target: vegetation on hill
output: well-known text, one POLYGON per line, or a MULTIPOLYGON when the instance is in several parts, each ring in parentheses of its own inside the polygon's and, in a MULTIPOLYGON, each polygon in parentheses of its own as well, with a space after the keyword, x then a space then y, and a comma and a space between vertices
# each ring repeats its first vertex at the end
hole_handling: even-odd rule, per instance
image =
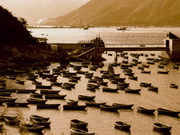
POLYGON ((78 26, 81 24, 76 20, 82 21, 82 23, 87 25, 87 24, 91 26, 180 26, 180 4, 179 0, 125 0, 92 0, 78 9, 73 11, 68 14, 64 16, 59 17, 50 19, 43 23, 45 25, 63 25, 78 26))

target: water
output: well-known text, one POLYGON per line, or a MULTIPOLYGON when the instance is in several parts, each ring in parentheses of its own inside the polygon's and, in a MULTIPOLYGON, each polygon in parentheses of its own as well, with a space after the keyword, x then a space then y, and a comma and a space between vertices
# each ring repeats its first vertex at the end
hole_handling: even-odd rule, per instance
MULTIPOLYGON (((119 90, 118 93, 110 93, 102 92, 102 86, 94 92, 86 90, 88 81, 88 79, 83 75, 78 74, 82 79, 76 84, 75 89, 69 90, 65 90, 60 87, 53 87, 53 89, 59 89, 61 90, 60 94, 67 94, 66 99, 72 99, 77 100, 79 94, 95 95, 95 101, 99 102, 104 101, 108 104, 117 103, 134 104, 133 110, 118 110, 118 113, 102 111, 98 108, 88 107, 86 111, 66 111, 61 107, 66 104, 66 100, 48 100, 48 103, 60 103, 61 105, 60 109, 56 110, 48 110, 36 109, 36 105, 31 105, 27 108, 20 108, 8 107, 5 113, 12 114, 19 114, 25 122, 28 122, 30 115, 35 114, 50 117, 51 124, 51 128, 43 131, 45 135, 70 135, 70 120, 76 118, 88 122, 88 130, 94 132, 98 135, 128 135, 129 133, 114 129, 114 121, 123 121, 131 125, 131 135, 159 135, 159 133, 153 131, 153 122, 160 122, 167 125, 172 126, 171 135, 180 135, 180 123, 179 118, 162 115, 157 115, 157 111, 154 115, 147 115, 138 113, 136 108, 139 106, 156 109, 160 107, 172 110, 180 111, 180 93, 179 89, 174 89, 169 87, 169 83, 174 83, 180 86, 180 71, 172 68, 172 64, 171 62, 164 68, 169 70, 169 74, 157 74, 157 67, 159 63, 155 63, 154 65, 150 65, 150 68, 151 74, 143 74, 138 70, 137 66, 132 67, 133 71, 138 78, 138 81, 131 80, 123 74, 122 69, 118 66, 114 68, 116 73, 121 73, 120 77, 126 77, 126 82, 130 82, 130 88, 141 88, 141 94, 129 94, 119 90), (157 86, 159 89, 158 93, 146 90, 148 89, 138 85, 142 82, 147 82, 152 83, 153 86, 157 86)), ((100 35, 106 44, 139 44, 143 42, 145 44, 151 44, 164 43, 163 39, 166 37, 167 31, 175 31, 180 33, 180 29, 174 28, 132 28, 127 31, 117 31, 116 28, 90 28, 89 30, 77 29, 31 29, 33 35, 41 37, 47 37, 49 43, 64 42, 77 42, 81 40, 90 40, 100 35)), ((95 76, 101 76, 100 70, 106 70, 109 64, 114 62, 115 52, 107 52, 112 54, 112 56, 108 56, 107 54, 103 54, 104 59, 106 57, 105 66, 94 71, 89 71, 91 65, 87 68, 82 68, 83 71, 87 71, 94 73, 95 76)), ((7 79, 7 88, 35 88, 31 81, 25 80, 26 74, 17 77, 26 81, 24 86, 15 83, 15 80, 7 79)), ((15 135, 20 134, 18 127, 5 126, 7 135, 15 135)), ((19 94, 13 93, 13 96, 18 97, 18 100, 22 100, 25 101, 29 96, 29 94, 19 94)), ((68 79, 58 75, 58 82, 68 82, 68 79)), ((48 68, 50 70, 59 66, 59 63, 52 63, 48 68)), ((116 88, 116 85, 111 83, 108 79, 104 79, 104 81, 108 81, 108 87, 116 88)), ((139 59, 142 63, 146 63, 146 57, 142 55, 139 59)), ((49 84, 49 82, 44 79, 40 78, 38 80, 43 82, 43 84, 49 84)), ((156 58, 162 53, 158 52, 153 52, 156 56, 149 56, 156 58)), ((124 58, 118 57, 117 62, 121 62, 124 58)), ((73 62, 70 64, 79 65, 82 63, 73 62)), ((129 51, 129 61, 133 61, 129 51)), ((144 52, 142 53, 150 55, 151 52, 144 52)), ((70 66, 67 70, 74 71, 70 66)), ((79 101, 79 104, 84 104, 84 101, 79 101)), ((1 111, 6 107, 0 106, 1 111)))

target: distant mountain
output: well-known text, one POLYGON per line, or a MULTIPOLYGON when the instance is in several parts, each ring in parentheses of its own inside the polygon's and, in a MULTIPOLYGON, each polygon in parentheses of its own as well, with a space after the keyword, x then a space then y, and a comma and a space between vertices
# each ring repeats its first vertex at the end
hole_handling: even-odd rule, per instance
POLYGON ((84 25, 97 26, 180 26, 180 1, 178 0, 123 0, 91 0, 86 4, 64 16, 59 17, 50 19, 41 24, 46 25, 61 25, 80 26, 84 25))

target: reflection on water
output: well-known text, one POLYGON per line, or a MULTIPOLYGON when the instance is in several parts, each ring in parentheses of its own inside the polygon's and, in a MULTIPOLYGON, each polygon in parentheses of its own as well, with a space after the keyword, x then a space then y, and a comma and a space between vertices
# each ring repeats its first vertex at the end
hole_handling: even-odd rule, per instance
MULTIPOLYGON (((138 80, 134 80, 128 79, 128 76, 124 74, 124 73, 120 66, 113 67, 116 74, 120 74, 120 77, 125 77, 127 83, 130 83, 130 88, 135 89, 141 88, 140 94, 124 93, 126 91, 120 90, 116 93, 102 92, 102 88, 106 86, 102 86, 94 92, 87 90, 87 84, 89 79, 85 78, 85 74, 76 74, 82 78, 76 83, 75 87, 70 90, 63 89, 58 86, 53 86, 52 89, 55 90, 61 90, 59 94, 68 94, 64 99, 48 99, 47 103, 61 103, 59 109, 37 109, 35 104, 29 104, 28 107, 6 107, 6 103, 4 106, 0 106, 0 113, 11 115, 17 115, 21 118, 21 122, 25 123, 29 123, 29 116, 33 114, 49 117, 51 122, 50 127, 42 131, 44 135, 70 135, 70 119, 79 119, 88 122, 88 129, 90 132, 94 132, 98 135, 128 135, 129 133, 114 128, 114 121, 122 121, 127 123, 131 125, 130 131, 132 135, 149 135, 162 134, 157 132, 153 131, 153 123, 159 122, 173 127, 170 134, 175 135, 180 134, 180 130, 179 118, 163 115, 158 115, 157 110, 154 115, 147 115, 137 112, 137 108, 138 106, 155 109, 160 108, 167 108, 165 109, 180 111, 180 98, 179 100, 180 93, 179 89, 174 89, 169 87, 169 83, 174 83, 180 86, 180 75, 179 77, 180 71, 176 69, 172 69, 172 62, 165 66, 165 70, 169 70, 169 74, 157 74, 159 62, 157 62, 153 65, 149 65, 151 66, 146 70, 151 70, 151 74, 144 74, 137 68, 147 61, 145 56, 140 56, 138 61, 140 61, 143 63, 132 67, 131 68, 135 74, 138 78, 138 80), (95 95, 95 101, 100 102, 106 102, 109 106, 113 103, 134 104, 133 109, 119 109, 118 112, 113 112, 103 111, 98 108, 92 107, 88 107, 83 111, 73 111, 63 110, 63 105, 67 104, 66 100, 69 99, 78 100, 78 94, 95 95), (146 87, 140 87, 140 82, 148 82, 153 84, 151 85, 158 87, 158 92, 149 91, 146 87)), ((31 81, 26 79, 27 74, 22 74, 15 79, 23 80, 25 81, 25 85, 15 83, 15 80, 9 79, 2 75, 0 79, 6 79, 7 87, 8 88, 35 89, 35 85, 31 81)), ((89 65, 88 68, 83 67, 81 71, 87 71, 94 74, 94 76, 101 76, 100 70, 107 70, 109 64, 113 62, 115 54, 114 52, 107 52, 112 54, 112 56, 106 55, 108 54, 103 54, 103 57, 107 59, 104 63, 104 67, 99 68, 95 71, 89 70, 92 65, 89 65)), ((4 130, 0 134, 15 135, 21 134, 19 131, 20 128, 17 125, 16 127, 7 125, 4 122, 4 130)), ((25 100, 31 96, 29 94, 19 93, 13 93, 11 97, 17 97, 17 101, 27 101, 25 100)), ((69 81, 69 79, 57 73, 57 81, 64 83, 69 81)), ((60 63, 53 63, 44 70, 49 69, 51 74, 53 70, 60 66, 60 63)), ((108 79, 102 79, 106 82, 108 82, 108 87, 112 88, 116 88, 118 84, 114 84, 108 79)), ((36 79, 46 85, 50 85, 50 82, 40 76, 36 79)), ((161 52, 155 52, 155 56, 150 56, 150 52, 142 52, 148 54, 149 57, 158 58, 161 52)), ((132 62, 133 57, 128 53, 129 58, 125 60, 132 62)), ((120 63, 125 59, 121 57, 118 57, 117 62, 120 63)), ((86 103, 80 99, 78 104, 82 105, 86 103)), ((71 62, 71 64, 76 65, 81 65, 81 63, 75 62, 71 62)), ((67 70, 74 71, 73 67, 68 67, 67 70)), ((38 70, 30 71, 36 74, 38 70)), ((117 30, 113 32, 117 34, 117 30)), ((36 92, 40 92, 39 88, 36 92)), ((37 133, 32 133, 34 135, 37 133)))

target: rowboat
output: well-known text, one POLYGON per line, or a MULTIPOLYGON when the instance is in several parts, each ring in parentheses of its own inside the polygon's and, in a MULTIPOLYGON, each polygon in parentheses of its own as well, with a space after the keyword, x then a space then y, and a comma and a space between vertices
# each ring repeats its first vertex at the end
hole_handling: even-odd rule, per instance
POLYGON ((169 132, 170 131, 172 127, 170 126, 165 125, 160 123, 154 123, 154 125, 153 126, 155 131, 164 132, 169 132))
POLYGON ((40 90, 40 93, 43 94, 57 94, 61 91, 59 90, 40 90))
POLYGON ((157 108, 158 114, 160 114, 165 115, 178 117, 178 116, 180 112, 178 111, 174 111, 166 109, 161 108, 157 108))
POLYGON ((68 95, 64 94, 66 95, 54 94, 45 94, 45 99, 63 99, 68 95))
POLYGON ((105 92, 117 92, 118 91, 117 87, 116 89, 110 88, 102 88, 102 91, 105 92))
POLYGON ((33 93, 37 90, 35 89, 17 89, 16 92, 19 93, 33 93))
POLYGON ((42 120, 32 119, 33 124, 38 125, 44 126, 45 127, 49 127, 51 122, 49 121, 42 120))
POLYGON ((66 104, 68 105, 63 105, 63 109, 66 110, 86 110, 84 109, 88 106, 84 105, 72 105, 66 104))
POLYGON ((149 109, 142 107, 137 107, 137 111, 145 114, 153 114, 155 111, 155 109, 149 109))
POLYGON ((131 125, 128 124, 124 122, 118 121, 117 120, 114 124, 116 129, 119 129, 124 131, 128 131, 129 133, 131 125))
POLYGON ((148 89, 148 90, 158 92, 158 87, 153 86, 149 86, 148 89))
POLYGON ((139 94, 141 90, 142 89, 134 89, 126 88, 125 91, 125 93, 130 93, 139 94))
POLYGON ((18 125, 20 122, 21 121, 17 118, 9 117, 5 117, 4 120, 7 125, 18 125))
POLYGON ((112 106, 115 106, 119 108, 117 109, 132 109, 132 108, 134 104, 125 104, 113 103, 112 106))
POLYGON ((44 128, 44 126, 31 124, 23 124, 19 126, 21 127, 20 128, 23 130, 31 132, 41 132, 44 128))
POLYGON ((40 103, 44 103, 48 100, 36 98, 29 98, 26 100, 30 103, 35 104, 40 103))
POLYGON ((70 122, 71 126, 78 128, 85 128, 88 124, 89 123, 76 119, 72 119, 70 122))
POLYGON ((178 85, 173 83, 172 82, 169 86, 170 88, 174 88, 178 89, 178 85))
POLYGON ((41 104, 36 104, 38 110, 39 109, 59 109, 57 108, 61 105, 59 104, 51 104, 43 103, 39 103, 41 104))
POLYGON ((48 121, 49 119, 49 117, 45 117, 37 115, 31 115, 30 117, 31 121, 33 119, 37 120, 41 120, 48 121))
POLYGON ((95 96, 82 95, 78 95, 78 99, 85 100, 94 100, 95 96))
POLYGON ((107 105, 100 105, 100 109, 103 110, 108 111, 117 112, 119 108, 115 106, 107 105))

